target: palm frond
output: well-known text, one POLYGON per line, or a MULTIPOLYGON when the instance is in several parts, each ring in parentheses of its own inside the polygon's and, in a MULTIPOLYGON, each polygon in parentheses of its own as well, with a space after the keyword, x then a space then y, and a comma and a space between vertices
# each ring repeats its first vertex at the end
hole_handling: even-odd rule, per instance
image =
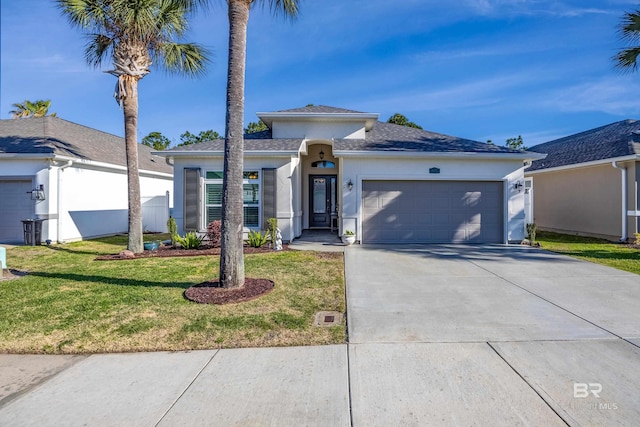
POLYGON ((184 74, 194 77, 204 75, 206 66, 210 61, 210 51, 204 47, 200 45, 192 43, 164 43, 159 51, 157 51, 157 56, 161 57, 162 64, 169 73, 184 74))
MULTIPOLYGON (((181 44, 180 39, 188 29, 187 15, 198 6, 206 4, 205 0, 56 0, 57 4, 73 25, 79 27, 88 33, 88 39, 84 53, 86 62, 96 68, 112 53, 115 68, 121 73, 128 74, 128 70, 118 66, 132 61, 143 65, 148 68, 153 58, 156 65, 165 65, 170 73, 183 73, 195 76, 203 73, 205 65, 208 61, 208 50, 196 44, 181 44), (156 62, 155 58, 162 58, 156 62)), ((145 74, 135 74, 139 78, 145 74)))
POLYGON ((633 72, 637 70, 637 60, 640 55, 640 47, 632 47, 621 51, 614 57, 615 63, 616 68, 625 71, 633 72))
POLYGON ((618 31, 619 38, 631 46, 621 49, 613 58, 616 68, 624 72, 633 72, 637 71, 637 61, 640 54, 640 46, 637 45, 640 40, 640 10, 636 10, 638 11, 625 13, 621 20, 618 31))
POLYGON ((88 37, 89 39, 86 45, 84 55, 87 63, 95 68, 99 67, 109 54, 114 44, 114 40, 111 38, 103 34, 95 34, 88 37))
POLYGON ((631 12, 625 14, 622 19, 619 29, 619 34, 621 39, 629 42, 634 43, 640 40, 640 9, 639 11, 631 12))
POLYGON ((284 17, 293 19, 297 17, 299 12, 299 6, 301 0, 252 0, 252 4, 260 3, 263 7, 268 5, 274 15, 283 15, 284 17))

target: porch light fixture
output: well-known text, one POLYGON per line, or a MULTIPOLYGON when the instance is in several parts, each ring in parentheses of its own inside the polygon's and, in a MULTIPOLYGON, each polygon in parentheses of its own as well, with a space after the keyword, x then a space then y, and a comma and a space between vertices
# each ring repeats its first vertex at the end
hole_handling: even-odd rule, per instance
POLYGON ((319 153, 319 157, 321 160, 325 158, 324 157, 325 153, 324 153, 321 148, 321 151, 319 153))
POLYGON ((352 181, 351 180, 350 178, 347 184, 347 187, 350 192, 352 190, 354 185, 352 181))
POLYGON ((518 191, 519 193, 522 190, 523 186, 523 184, 519 181, 517 181, 514 185, 514 189, 518 191))
POLYGON ((31 200, 33 200, 42 201, 46 199, 44 189, 44 185, 40 184, 39 187, 37 187, 32 190, 27 192, 31 194, 31 200))

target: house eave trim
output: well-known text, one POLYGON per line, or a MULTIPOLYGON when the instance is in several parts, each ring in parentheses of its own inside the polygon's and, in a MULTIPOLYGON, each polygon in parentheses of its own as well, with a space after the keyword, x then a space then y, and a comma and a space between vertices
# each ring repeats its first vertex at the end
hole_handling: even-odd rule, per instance
MULTIPOLYGON (((159 152, 153 152, 153 154, 170 158, 187 158, 210 157, 224 157, 224 151, 220 150, 212 150, 210 151, 188 151, 166 152, 165 153, 159 152)), ((290 157, 298 154, 298 150, 286 150, 278 151, 272 150, 250 151, 244 150, 244 158, 251 157, 290 157)))
MULTIPOLYGON (((119 171, 128 171, 126 166, 117 165, 109 163, 101 162, 79 158, 70 157, 66 156, 53 156, 53 160, 72 161, 75 166, 82 165, 119 171)), ((164 172, 154 171, 140 168, 139 171, 140 175, 163 177, 164 178, 173 178, 173 174, 164 172)))
POLYGON ((271 129, 274 120, 291 121, 317 121, 326 122, 330 121, 335 122, 365 122, 365 129, 370 130, 377 121, 379 117, 379 113, 319 113, 297 112, 259 112, 255 114, 271 129))
POLYGON ((611 158, 593 161, 588 162, 578 163, 550 168, 542 169, 531 171, 525 171, 525 175, 533 175, 545 173, 549 173, 573 169, 582 168, 605 165, 609 165, 613 162, 635 161, 640 160, 640 155, 630 155, 615 158, 611 158))
POLYGON ((26 159, 30 160, 39 159, 51 159, 57 156, 53 154, 41 153, 0 153, 0 159, 26 159))
POLYGON ((404 151, 400 152, 370 151, 334 150, 334 156, 348 158, 362 157, 369 158, 439 158, 462 159, 511 160, 534 160, 546 158, 546 154, 542 155, 533 155, 529 152, 523 153, 487 153, 465 152, 408 152, 404 151))

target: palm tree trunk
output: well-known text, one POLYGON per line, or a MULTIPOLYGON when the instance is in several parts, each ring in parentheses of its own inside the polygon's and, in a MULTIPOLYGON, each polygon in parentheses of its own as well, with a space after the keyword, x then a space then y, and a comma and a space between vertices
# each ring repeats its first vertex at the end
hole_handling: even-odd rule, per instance
POLYGON ((123 108, 125 127, 125 138, 127 170, 128 190, 128 204, 129 208, 128 225, 128 249, 134 253, 139 253, 143 252, 143 241, 142 216, 138 160, 137 133, 138 103, 138 94, 137 90, 138 80, 136 77, 128 76, 120 76, 125 80, 124 83, 127 87, 127 94, 123 99, 123 108))
POLYGON ((224 162, 224 173, 222 203, 222 220, 220 270, 220 282, 222 287, 227 288, 241 287, 244 283, 243 232, 244 220, 243 197, 243 131, 244 97, 246 54, 246 38, 251 0, 228 0, 229 25, 229 49, 226 116, 226 126, 224 162))

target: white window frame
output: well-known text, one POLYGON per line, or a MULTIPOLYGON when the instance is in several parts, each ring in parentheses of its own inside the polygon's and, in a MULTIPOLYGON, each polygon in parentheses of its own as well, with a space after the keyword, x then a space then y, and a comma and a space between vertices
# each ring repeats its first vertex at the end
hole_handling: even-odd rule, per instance
MULTIPOLYGON (((250 170, 248 171, 244 171, 245 177, 243 180, 243 185, 257 185, 257 193, 258 221, 257 227, 254 224, 246 225, 246 214, 245 217, 245 224, 243 224, 243 228, 254 229, 261 229, 262 225, 262 205, 261 170, 250 170), (252 176, 248 176, 245 174, 256 174, 252 176)), ((220 178, 212 178, 208 179, 207 176, 210 173, 218 174, 218 176, 223 176, 223 172, 215 170, 207 170, 204 174, 204 182, 203 213, 203 217, 205 221, 205 228, 209 224, 208 211, 208 207, 222 207, 221 203, 219 204, 207 204, 207 185, 212 184, 222 185, 224 179, 220 178)), ((257 206, 253 204, 243 203, 243 208, 253 207, 257 206)))

